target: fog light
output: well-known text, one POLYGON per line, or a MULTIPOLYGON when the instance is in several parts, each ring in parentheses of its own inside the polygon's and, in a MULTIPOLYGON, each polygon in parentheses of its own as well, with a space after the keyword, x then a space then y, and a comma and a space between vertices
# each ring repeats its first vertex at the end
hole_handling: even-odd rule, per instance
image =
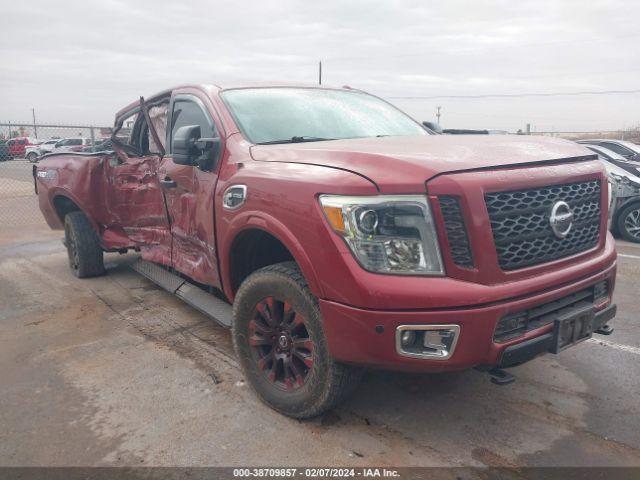
POLYGON ((448 340, 454 335, 451 331, 447 330, 435 330, 431 331, 425 331, 424 336, 423 346, 430 349, 435 350, 443 350, 447 349, 447 344, 451 344, 448 340))
POLYGON ((401 340, 402 346, 406 348, 407 347, 411 346, 415 341, 416 335, 414 331, 412 330, 406 330, 402 332, 401 336, 401 340))
POLYGON ((458 325, 406 325, 397 327, 396 336, 396 349, 399 354, 404 356, 421 358, 442 359, 447 359, 453 354, 459 334, 460 328, 458 325))

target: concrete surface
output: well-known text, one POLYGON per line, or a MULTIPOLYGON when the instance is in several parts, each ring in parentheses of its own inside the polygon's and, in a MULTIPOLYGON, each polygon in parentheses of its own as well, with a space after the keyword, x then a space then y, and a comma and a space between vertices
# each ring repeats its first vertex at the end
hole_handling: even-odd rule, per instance
POLYGON ((508 387, 491 385, 486 375, 475 371, 442 375, 403 375, 371 371, 352 399, 321 418, 302 422, 285 418, 260 403, 244 382, 232 350, 229 333, 177 299, 159 289, 127 267, 136 256, 106 255, 108 274, 100 278, 79 281, 70 274, 60 232, 52 232, 36 220, 18 228, 0 228, 0 466, 138 465, 193 466, 197 465, 450 466, 609 466, 640 466, 640 334, 638 288, 640 280, 640 246, 621 242, 616 300, 619 307, 615 334, 585 342, 557 356, 551 354, 512 370, 518 380, 508 387))

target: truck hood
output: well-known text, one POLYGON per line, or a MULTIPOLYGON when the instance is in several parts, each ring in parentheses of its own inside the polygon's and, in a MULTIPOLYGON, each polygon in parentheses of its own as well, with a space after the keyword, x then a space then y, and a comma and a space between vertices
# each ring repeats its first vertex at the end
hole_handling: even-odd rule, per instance
POLYGON ((592 151, 578 144, 565 140, 547 137, 507 135, 429 135, 423 136, 386 137, 270 145, 256 145, 251 148, 252 159, 260 161, 288 162, 319 165, 346 170, 367 178, 377 185, 380 191, 401 193, 424 191, 425 182, 439 174, 480 169, 520 165, 564 159, 578 160, 596 158, 592 151))

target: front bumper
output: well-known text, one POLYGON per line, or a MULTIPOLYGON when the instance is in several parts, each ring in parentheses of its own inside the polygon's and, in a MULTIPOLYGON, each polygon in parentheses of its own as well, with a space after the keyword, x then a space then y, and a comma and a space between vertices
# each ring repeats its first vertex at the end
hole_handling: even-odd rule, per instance
MULTIPOLYGON (((552 351, 555 341, 553 332, 549 332, 519 343, 511 345, 504 349, 501 355, 497 366, 503 368, 517 365, 528 361, 542 354, 552 351)), ((614 318, 617 310, 615 303, 610 305, 595 313, 593 326, 593 330, 596 331, 606 325, 608 321, 614 318)))
POLYGON ((324 329, 330 351, 334 358, 342 362, 376 368, 420 372, 439 372, 465 369, 477 366, 507 366, 521 363, 549 350, 548 338, 552 338, 553 323, 527 332, 518 338, 502 343, 495 343, 493 337, 497 322, 504 316, 557 300, 589 287, 603 280, 607 280, 609 287, 609 301, 598 306, 596 313, 596 322, 605 322, 615 315, 615 309, 610 300, 615 281, 616 266, 614 261, 608 268, 573 283, 528 296, 473 307, 436 309, 413 311, 366 310, 326 300, 320 300, 324 329), (444 359, 412 358, 398 354, 396 347, 396 328, 402 325, 435 325, 439 324, 459 325, 460 331, 456 346, 451 356, 444 359))

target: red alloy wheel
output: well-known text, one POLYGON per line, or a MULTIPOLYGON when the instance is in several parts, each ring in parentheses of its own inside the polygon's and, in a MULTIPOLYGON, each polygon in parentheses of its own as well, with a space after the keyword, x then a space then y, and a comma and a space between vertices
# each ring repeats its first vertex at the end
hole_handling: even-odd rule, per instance
POLYGON ((290 303, 270 297, 266 297, 255 306, 253 318, 249 323, 249 342, 254 360, 257 362, 258 368, 272 384, 283 390, 290 391, 302 387, 311 371, 313 364, 313 345, 306 327, 304 317, 295 311, 290 303))

